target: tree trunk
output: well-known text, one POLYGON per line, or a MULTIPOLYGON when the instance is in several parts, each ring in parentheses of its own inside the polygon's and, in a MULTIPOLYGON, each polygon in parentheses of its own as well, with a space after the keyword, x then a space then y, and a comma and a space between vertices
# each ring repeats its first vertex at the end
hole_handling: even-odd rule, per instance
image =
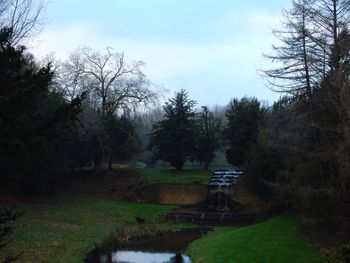
POLYGON ((94 161, 94 170, 96 171, 100 171, 102 170, 102 166, 101 159, 99 158, 95 158, 94 161))
POLYGON ((112 159, 109 159, 108 162, 108 170, 112 170, 112 167, 113 163, 112 159))
POLYGON ((204 170, 208 170, 209 162, 205 161, 204 164, 204 170))
POLYGON ((54 194, 54 181, 55 180, 51 179, 49 184, 50 190, 50 194, 54 194))

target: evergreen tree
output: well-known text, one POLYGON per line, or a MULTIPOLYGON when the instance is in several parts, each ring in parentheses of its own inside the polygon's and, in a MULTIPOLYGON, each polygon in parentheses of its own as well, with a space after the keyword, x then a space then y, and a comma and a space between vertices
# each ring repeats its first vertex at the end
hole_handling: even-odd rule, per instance
POLYGON ((245 97, 240 100, 236 99, 232 100, 226 113, 228 124, 225 130, 225 135, 228 142, 229 147, 226 152, 226 155, 228 162, 236 166, 242 166, 244 163, 251 148, 256 142, 258 134, 259 126, 263 119, 264 115, 264 109, 260 106, 260 102, 255 98, 249 98, 245 97))
POLYGON ((63 174, 70 161, 66 157, 68 150, 68 143, 76 126, 77 115, 80 111, 81 96, 67 103, 60 94, 50 90, 51 81, 53 76, 50 65, 41 68, 37 66, 32 56, 26 52, 24 47, 13 47, 10 42, 12 30, 4 28, 0 32, 0 146, 0 163, 2 190, 6 191, 15 189, 11 185, 19 186, 23 189, 31 191, 41 186, 50 185, 52 189, 55 176, 63 174))
POLYGON ((219 148, 221 139, 222 125, 221 119, 214 116, 212 112, 205 105, 201 108, 203 109, 198 119, 198 131, 197 142, 196 157, 200 162, 204 164, 204 169, 207 170, 209 165, 215 157, 215 151, 219 148))
POLYGON ((113 161, 116 162, 122 162, 127 161, 132 159, 134 155, 138 152, 139 148, 139 141, 133 124, 131 119, 126 114, 120 117, 113 115, 109 115, 103 122, 103 126, 105 133, 105 143, 107 151, 108 161, 109 170, 111 170, 113 161))
POLYGON ((197 129, 196 122, 196 114, 194 108, 196 102, 188 98, 188 93, 184 90, 179 91, 181 92, 176 93, 175 97, 170 99, 164 106, 164 115, 162 120, 154 124, 150 137, 148 148, 154 151, 156 158, 168 162, 178 170, 182 169, 186 161, 194 157, 196 129, 197 129))

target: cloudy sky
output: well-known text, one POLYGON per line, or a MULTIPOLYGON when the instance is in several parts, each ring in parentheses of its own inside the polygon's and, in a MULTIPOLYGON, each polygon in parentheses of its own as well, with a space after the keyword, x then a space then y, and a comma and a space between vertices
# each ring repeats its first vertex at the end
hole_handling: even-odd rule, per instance
POLYGON ((270 28, 276 28, 279 24, 281 9, 288 7, 290 0, 153 0, 50 0, 46 12, 46 25, 32 48, 32 52, 39 56, 54 52, 56 57, 64 59, 70 52, 79 47, 88 46, 102 51, 107 47, 112 47, 119 51, 124 51, 127 60, 143 60, 146 64, 144 71, 153 83, 168 90, 167 97, 182 89, 187 89, 191 98, 197 101, 199 105, 227 104, 233 97, 254 96, 271 103, 278 98, 279 94, 274 93, 264 86, 263 80, 257 75, 257 70, 266 64, 262 56, 262 52, 268 52, 274 40, 270 28))

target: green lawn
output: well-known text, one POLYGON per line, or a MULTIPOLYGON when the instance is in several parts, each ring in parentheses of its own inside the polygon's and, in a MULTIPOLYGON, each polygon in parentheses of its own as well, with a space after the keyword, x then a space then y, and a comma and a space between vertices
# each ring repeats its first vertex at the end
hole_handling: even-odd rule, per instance
MULTIPOLYGON (((100 243, 106 236, 117 228, 121 228, 127 225, 135 224, 135 215, 146 219, 146 223, 152 224, 157 222, 157 218, 175 207, 167 206, 118 202, 108 201, 101 199, 82 197, 70 195, 56 195, 48 199, 31 201, 29 204, 19 204, 19 208, 25 213, 16 221, 16 230, 11 236, 12 241, 6 249, 6 253, 16 254, 23 252, 18 262, 82 262, 85 253, 93 247, 95 243, 100 243)), ((158 228, 168 228, 172 227, 171 225, 157 224, 158 228)))
POLYGON ((228 263, 326 263, 320 257, 317 251, 303 241, 297 232, 296 227, 296 221, 294 218, 285 216, 276 218, 256 225, 240 228, 219 228, 201 239, 193 242, 188 249, 188 254, 193 258, 195 263, 219 263, 223 262, 228 263))
POLYGON ((187 169, 179 171, 174 169, 170 169, 148 168, 134 168, 133 171, 135 171, 145 180, 150 184, 155 183, 182 183, 186 184, 199 183, 206 184, 211 176, 211 171, 206 171, 202 169, 187 169))

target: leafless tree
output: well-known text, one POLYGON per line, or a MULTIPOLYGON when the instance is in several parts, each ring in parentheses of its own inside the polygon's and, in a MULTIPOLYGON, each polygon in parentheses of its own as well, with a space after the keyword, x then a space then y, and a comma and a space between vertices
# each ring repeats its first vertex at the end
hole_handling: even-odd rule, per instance
POLYGON ((45 8, 46 4, 45 0, 0 0, 0 27, 6 27, 12 29, 11 41, 10 41, 12 45, 16 45, 25 43, 28 39, 41 30, 44 23, 43 19, 43 15, 45 8))
POLYGON ((339 34, 349 25, 350 19, 350 1, 346 0, 295 0, 290 10, 285 10, 281 28, 273 32, 282 45, 274 46, 272 54, 264 55, 277 66, 268 69, 262 70, 261 74, 266 80, 271 89, 280 92, 296 95, 304 95, 309 98, 314 89, 318 87, 321 80, 325 78, 328 72, 336 67, 340 62, 339 52, 334 51, 339 50, 338 43, 339 34))
POLYGON ((325 65, 326 69, 325 71, 333 70, 341 64, 340 57, 340 49, 339 38, 341 33, 349 27, 350 21, 350 0, 317 0, 307 7, 310 9, 310 17, 312 21, 311 34, 313 40, 323 52, 326 61, 325 65))
POLYGON ((142 105, 146 105, 156 100, 158 94, 151 89, 151 83, 145 75, 142 70, 144 63, 140 61, 129 63, 125 61, 124 53, 120 53, 111 48, 107 48, 105 53, 101 53, 90 48, 80 48, 71 54, 67 62, 63 64, 61 75, 63 85, 69 95, 74 96, 78 93, 87 92, 91 102, 92 102, 102 118, 110 114, 114 114, 121 110, 133 110, 142 105))
POLYGON ((273 33, 280 42, 280 45, 272 45, 273 53, 263 55, 277 66, 270 69, 260 71, 267 81, 272 90, 280 92, 286 92, 294 94, 303 94, 310 96, 312 90, 312 86, 319 81, 318 70, 317 48, 314 42, 310 39, 308 26, 310 22, 309 18, 308 1, 306 0, 293 1, 293 6, 291 10, 284 10, 283 13, 282 29, 274 30, 273 33))

